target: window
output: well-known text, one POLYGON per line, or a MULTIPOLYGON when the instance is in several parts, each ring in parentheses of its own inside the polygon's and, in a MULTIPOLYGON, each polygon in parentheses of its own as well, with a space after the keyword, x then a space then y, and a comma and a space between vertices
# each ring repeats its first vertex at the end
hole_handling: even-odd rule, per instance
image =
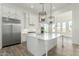
POLYGON ((47 32, 49 31, 48 26, 48 24, 44 24, 44 31, 47 32))
POLYGON ((66 22, 63 22, 62 25, 62 32, 66 32, 66 22))
POLYGON ((52 24, 52 32, 55 32, 55 24, 52 24))
POLYGON ((69 30, 71 33, 72 29, 72 21, 69 21, 69 30))
POLYGON ((57 23, 57 32, 61 32, 61 23, 57 23))

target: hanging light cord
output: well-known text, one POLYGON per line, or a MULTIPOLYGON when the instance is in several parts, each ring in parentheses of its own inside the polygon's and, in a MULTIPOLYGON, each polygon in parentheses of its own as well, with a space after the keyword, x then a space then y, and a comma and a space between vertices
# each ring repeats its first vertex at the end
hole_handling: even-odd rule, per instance
POLYGON ((42 5, 42 11, 44 11, 44 2, 42 5))
POLYGON ((52 4, 50 4, 50 16, 52 16, 52 4))
POLYGON ((44 3, 40 3, 42 8, 42 11, 44 11, 44 3))

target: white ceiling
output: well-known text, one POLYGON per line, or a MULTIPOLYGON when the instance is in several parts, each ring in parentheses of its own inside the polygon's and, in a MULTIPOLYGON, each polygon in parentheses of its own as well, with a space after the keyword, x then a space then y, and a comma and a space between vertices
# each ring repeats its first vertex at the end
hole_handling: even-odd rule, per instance
POLYGON ((72 11, 68 11, 63 13, 62 13, 58 15, 56 15, 57 20, 72 20, 72 11))
MULTIPOLYGON (((9 5, 20 6, 18 7, 28 8, 28 9, 38 13, 39 12, 42 10, 42 5, 39 3, 8 3, 9 5)), ((53 8, 54 6, 53 11, 58 10, 62 8, 66 7, 70 5, 69 3, 53 3, 52 2, 53 8)), ((44 6, 45 11, 49 13, 50 11, 50 3, 45 3, 44 6)))
MULTIPOLYGON (((34 9, 38 12, 42 10, 42 6, 39 2, 39 4, 22 4, 22 6, 27 7, 35 6, 34 7, 33 9, 34 9)), ((52 10, 54 10, 62 8, 68 5, 69 4, 53 4, 52 3, 53 7, 54 7, 56 8, 52 10)), ((43 5, 45 6, 44 7, 45 11, 50 12, 50 4, 48 3, 43 5)), ((32 9, 32 8, 31 7, 31 9, 32 9)))

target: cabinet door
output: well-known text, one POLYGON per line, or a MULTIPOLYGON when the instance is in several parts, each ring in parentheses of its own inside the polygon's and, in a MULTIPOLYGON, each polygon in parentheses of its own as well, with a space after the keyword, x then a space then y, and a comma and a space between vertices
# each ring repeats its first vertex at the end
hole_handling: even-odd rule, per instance
POLYGON ((3 6, 2 9, 2 16, 7 17, 9 16, 9 7, 3 6))
POLYGON ((16 14, 15 16, 15 8, 10 8, 10 13, 9 17, 11 18, 15 18, 16 14))
POLYGON ((16 9, 15 13, 16 11, 16 19, 19 19, 20 20, 24 18, 24 14, 23 13, 20 9, 16 9))

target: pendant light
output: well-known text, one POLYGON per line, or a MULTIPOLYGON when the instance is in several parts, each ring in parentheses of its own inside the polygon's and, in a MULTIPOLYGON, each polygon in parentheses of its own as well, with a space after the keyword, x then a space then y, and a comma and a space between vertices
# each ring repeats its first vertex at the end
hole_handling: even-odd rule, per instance
POLYGON ((46 17, 46 11, 44 9, 44 3, 41 3, 42 7, 42 11, 40 12, 39 13, 39 14, 41 21, 45 21, 46 17))
POLYGON ((54 5, 50 4, 50 16, 48 17, 49 19, 49 23, 53 23, 55 19, 55 16, 52 15, 53 10, 53 6, 54 5))

